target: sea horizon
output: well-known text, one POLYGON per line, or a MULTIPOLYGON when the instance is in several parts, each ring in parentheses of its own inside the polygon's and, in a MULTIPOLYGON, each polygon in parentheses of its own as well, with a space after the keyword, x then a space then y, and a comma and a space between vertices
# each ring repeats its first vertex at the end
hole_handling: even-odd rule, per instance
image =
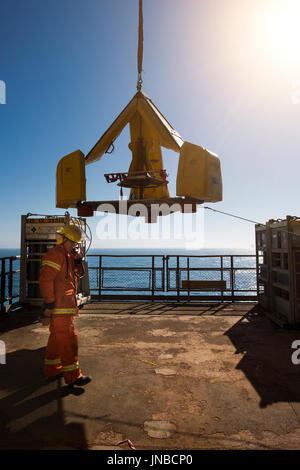
MULTIPOLYGON (((228 251, 250 251, 255 252, 255 248, 253 247, 248 248, 244 247, 228 247, 213 247, 193 248, 189 248, 181 247, 183 248, 171 247, 170 248, 164 247, 160 248, 156 247, 131 248, 123 247, 118 248, 108 247, 91 247, 88 251, 188 251, 190 252, 209 251, 223 250, 228 251)), ((6 247, 4 248, 0 248, 0 251, 11 250, 15 250, 13 251, 19 250, 20 252, 20 247, 6 247)))
MULTIPOLYGON (((255 255, 256 253, 254 248, 230 248, 226 247, 220 248, 201 248, 197 249, 177 248, 168 248, 164 247, 162 248, 90 248, 87 253, 87 255, 97 255, 101 254, 106 255, 128 255, 126 256, 135 255, 156 255, 199 256, 203 255, 204 256, 213 255, 217 256, 224 255, 222 256, 231 255, 255 255)), ((20 255, 20 248, 0 248, 0 258, 20 255)))

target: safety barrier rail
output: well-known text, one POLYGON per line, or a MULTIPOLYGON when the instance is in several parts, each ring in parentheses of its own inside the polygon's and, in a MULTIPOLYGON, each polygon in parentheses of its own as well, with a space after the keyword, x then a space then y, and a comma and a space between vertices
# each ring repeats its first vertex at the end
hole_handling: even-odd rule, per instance
POLYGON ((190 301, 194 300, 227 301, 257 301, 257 255, 251 255, 103 255, 88 255, 90 287, 93 300, 108 299, 123 300, 138 299, 190 301))
POLYGON ((14 301, 18 302, 19 298, 20 272, 20 256, 9 256, 0 258, 0 312, 3 313, 7 311, 15 302, 14 301))
MULTIPOLYGON (((201 300, 210 301, 257 301, 257 271, 258 261, 256 255, 109 255, 96 255, 88 254, 87 258, 89 269, 89 275, 91 295, 92 300, 156 300, 197 301, 201 300)), ((0 309, 1 313, 5 312, 19 301, 20 271, 20 256, 0 257, 0 309)))

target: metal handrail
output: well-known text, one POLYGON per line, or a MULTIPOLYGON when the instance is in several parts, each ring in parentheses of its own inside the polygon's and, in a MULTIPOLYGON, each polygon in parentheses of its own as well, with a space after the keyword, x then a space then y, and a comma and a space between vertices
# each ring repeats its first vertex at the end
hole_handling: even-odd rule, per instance
POLYGON ((20 273, 20 269, 13 269, 13 261, 20 260, 21 257, 19 256, 8 256, 0 258, 1 265, 0 276, 0 312, 2 313, 7 311, 7 307, 10 308, 13 304, 13 300, 19 298, 19 293, 13 296, 14 281, 13 274, 20 273), (7 259, 9 262, 9 267, 7 272, 6 268, 6 263, 7 259), (6 291, 8 291, 8 295, 6 295, 6 291))
MULTIPOLYGON (((172 299, 171 293, 176 292, 175 300, 209 300, 219 300, 216 295, 207 295, 204 290, 185 290, 180 286, 183 275, 189 280, 193 280, 190 275, 197 271, 210 273, 217 272, 221 280, 230 279, 230 286, 225 290, 220 292, 220 300, 227 299, 232 301, 237 300, 246 300, 250 297, 253 301, 257 301, 257 277, 255 277, 256 285, 251 289, 241 289, 235 286, 235 279, 238 271, 257 271, 257 263, 248 267, 235 265, 234 260, 240 258, 250 258, 257 260, 255 255, 184 255, 120 254, 88 254, 86 258, 98 258, 98 266, 89 266, 89 272, 96 271, 97 277, 96 287, 91 287, 91 291, 98 292, 93 298, 99 299, 107 297, 106 292, 113 293, 111 297, 123 299, 130 298, 129 292, 144 292, 144 296, 139 294, 139 298, 150 299, 161 298, 172 299), (120 273, 147 272, 147 286, 137 285, 138 273, 133 284, 129 284, 123 287, 119 285, 105 286, 104 281, 105 272, 113 273, 115 271, 119 277, 120 273), (144 262, 136 266, 105 266, 104 260, 110 258, 116 259, 133 258, 145 258, 149 261, 147 267, 144 262), (219 259, 219 266, 195 267, 190 265, 194 258, 199 259, 212 258, 219 259), (175 272, 176 279, 175 286, 171 286, 170 275, 175 272), (248 293, 254 293, 250 296, 238 296, 240 293, 248 293), (186 261, 186 266, 182 266, 182 260, 186 261), (224 258, 228 258, 228 262, 224 263, 224 258), (117 293, 124 292, 123 296, 117 293), (170 265, 172 260, 175 265, 170 265), (191 291, 196 294, 191 296, 191 291), (159 259, 159 267, 157 261, 159 259)), ((14 269, 13 262, 21 260, 21 256, 8 256, 0 258, 0 311, 5 312, 14 304, 14 300, 19 298, 19 292, 13 295, 14 289, 19 282, 15 280, 14 274, 20 273, 20 269, 14 269)))
MULTIPOLYGON (((211 295, 208 296, 206 290, 202 289, 207 294, 201 294, 201 289, 192 289, 188 290, 181 287, 181 281, 183 273, 187 273, 187 278, 190 279, 190 274, 197 271, 202 272, 217 272, 221 279, 224 280, 224 275, 229 275, 230 281, 230 285, 227 289, 220 291, 221 299, 226 298, 233 301, 239 297, 239 294, 246 293, 251 293, 245 300, 249 297, 253 300, 257 300, 257 286, 242 289, 235 286, 235 281, 238 271, 257 271, 255 260, 253 266, 235 266, 235 259, 246 258, 256 260, 256 254, 234 255, 154 255, 146 254, 142 255, 138 254, 134 255, 126 254, 111 254, 106 255, 87 255, 99 258, 99 266, 90 266, 89 269, 93 270, 97 270, 97 286, 90 289, 98 292, 99 300, 108 292, 113 293, 111 297, 116 296, 113 292, 145 292, 145 299, 150 297, 150 291, 154 300, 158 292, 165 294, 166 298, 171 292, 177 292, 177 301, 182 297, 182 293, 188 292, 188 299, 191 299, 191 291, 200 293, 196 296, 205 300, 217 298, 211 295), (148 271, 149 275, 147 284, 143 288, 139 285, 127 285, 123 287, 118 284, 110 285, 105 286, 103 281, 105 272, 117 272, 117 276, 122 272, 126 273, 137 271, 137 272, 148 271), (146 258, 153 261, 147 266, 143 265, 135 266, 103 266, 103 258, 146 258), (212 258, 219 259, 219 266, 209 267, 191 267, 190 262, 192 258, 200 259, 205 258, 212 258), (176 272, 176 280, 175 287, 172 287, 170 281, 170 274, 176 272), (161 278, 157 286, 156 277, 156 272, 160 272, 161 278), (156 259, 162 260, 162 265, 158 267, 155 263, 156 259), (186 259, 187 267, 181 267, 182 259, 186 259), (171 259, 174 260, 174 266, 170 266, 171 259), (224 258, 229 258, 226 264, 224 258)), ((123 295, 117 295, 120 299, 123 295)))

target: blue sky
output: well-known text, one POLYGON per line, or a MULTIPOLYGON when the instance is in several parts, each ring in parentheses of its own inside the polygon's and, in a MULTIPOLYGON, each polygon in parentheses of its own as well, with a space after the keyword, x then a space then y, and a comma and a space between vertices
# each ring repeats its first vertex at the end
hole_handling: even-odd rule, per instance
MULTIPOLYGON (((144 36, 143 89, 185 140, 205 147, 220 156, 223 179, 223 201, 207 206, 262 222, 291 215, 299 215, 299 181, 300 169, 299 146, 300 94, 300 35, 293 22, 293 18, 299 19, 300 11, 295 1, 258 0, 144 0, 144 36)), ((42 0, 0 0, 0 78, 6 85, 6 104, 0 104, 1 214, 0 248, 18 247, 20 236, 20 215, 28 213, 62 214, 64 210, 55 208, 55 174, 58 160, 77 148, 87 153, 136 92, 137 64, 138 0, 42 0)), ((103 173, 127 170, 130 164, 129 133, 126 128, 116 143, 114 153, 87 167, 87 199, 92 200, 117 199, 119 192, 116 186, 105 182, 103 173)), ((250 247, 254 245, 254 225, 206 210, 204 215, 205 247, 250 247)), ((166 150, 163 154, 165 168, 169 174, 171 196, 175 196, 176 176, 179 154, 166 150)), ((100 218, 94 217, 88 220, 94 236, 93 247, 102 247, 96 235, 96 228, 100 218)), ((111 244, 118 248, 118 240, 111 244)))

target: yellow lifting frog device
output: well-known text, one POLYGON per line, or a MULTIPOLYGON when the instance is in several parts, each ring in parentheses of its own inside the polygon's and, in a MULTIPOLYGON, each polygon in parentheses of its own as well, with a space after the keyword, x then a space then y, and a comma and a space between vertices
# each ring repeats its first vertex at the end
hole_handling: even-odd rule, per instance
MULTIPOLYGON (((123 195, 122 188, 131 188, 129 199, 127 203, 128 211, 132 204, 141 203, 149 210, 152 204, 162 204, 183 211, 186 205, 192 208, 192 212, 197 211, 197 205, 206 201, 215 202, 222 200, 222 182, 220 160, 216 155, 201 147, 184 141, 151 100, 142 90, 143 30, 142 0, 139 0, 138 78, 137 92, 131 100, 86 156, 79 150, 67 155, 60 160, 57 167, 56 182, 56 207, 65 208, 77 208, 79 216, 91 216, 101 204, 106 203, 106 211, 109 204, 115 213, 119 213, 119 201, 86 201, 86 187, 85 166, 101 159, 105 153, 111 153, 110 149, 114 147, 114 142, 125 126, 129 123, 131 140, 129 147, 132 153, 132 160, 127 173, 113 173, 104 175, 108 183, 116 182, 121 191, 121 200, 123 195), (176 197, 170 197, 168 187, 167 173, 163 166, 161 147, 173 150, 180 153, 176 184, 176 197)), ((147 221, 153 222, 157 220, 149 214, 147 221)))

